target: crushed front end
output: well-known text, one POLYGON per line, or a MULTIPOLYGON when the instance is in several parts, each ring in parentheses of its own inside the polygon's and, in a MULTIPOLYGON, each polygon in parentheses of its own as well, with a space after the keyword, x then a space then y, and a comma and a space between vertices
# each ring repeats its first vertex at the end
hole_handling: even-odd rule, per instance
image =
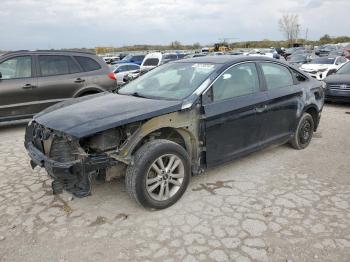
POLYGON ((54 194, 61 193, 64 189, 78 197, 84 197, 91 194, 91 180, 93 175, 106 169, 114 164, 114 161, 102 152, 88 154, 82 147, 79 140, 75 138, 57 131, 49 129, 33 121, 27 127, 25 137, 25 146, 31 159, 31 165, 33 169, 37 166, 45 168, 49 176, 53 179, 52 186, 54 194))

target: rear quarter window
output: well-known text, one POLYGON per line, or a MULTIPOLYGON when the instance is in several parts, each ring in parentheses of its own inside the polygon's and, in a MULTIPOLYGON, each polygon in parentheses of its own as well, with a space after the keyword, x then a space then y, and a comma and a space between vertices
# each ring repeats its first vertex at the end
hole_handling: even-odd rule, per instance
POLYGON ((76 56, 75 57, 75 58, 78 62, 85 72, 94 71, 101 69, 101 68, 100 64, 93 59, 88 57, 76 56))
POLYGON ((159 59, 157 58, 149 58, 145 60, 143 65, 146 66, 157 66, 159 62, 159 59))
POLYGON ((272 63, 261 63, 261 66, 266 80, 267 88, 270 89, 275 89, 284 87, 291 86, 294 84, 293 78, 288 68, 284 66, 272 63))

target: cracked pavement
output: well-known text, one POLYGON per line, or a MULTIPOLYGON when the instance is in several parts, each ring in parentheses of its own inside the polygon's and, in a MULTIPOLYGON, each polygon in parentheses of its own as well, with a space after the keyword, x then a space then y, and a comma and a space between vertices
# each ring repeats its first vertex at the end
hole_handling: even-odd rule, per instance
POLYGON ((124 180, 120 179, 107 183, 94 182, 92 196, 81 199, 74 199, 67 193, 57 196, 52 195, 49 179, 44 171, 39 169, 31 170, 23 144, 24 126, 0 127, 0 261, 190 261, 350 261, 350 123, 349 106, 326 104, 319 129, 307 150, 297 151, 286 145, 270 148, 210 170, 199 176, 193 177, 183 198, 172 207, 161 211, 152 211, 143 209, 130 199, 125 191, 124 180))

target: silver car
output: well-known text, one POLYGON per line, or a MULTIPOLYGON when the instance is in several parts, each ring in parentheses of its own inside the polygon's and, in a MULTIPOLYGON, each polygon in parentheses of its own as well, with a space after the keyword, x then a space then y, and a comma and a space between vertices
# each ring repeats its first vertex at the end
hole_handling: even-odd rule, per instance
POLYGON ((124 81, 124 77, 129 74, 135 74, 140 72, 140 66, 136 64, 130 63, 123 63, 115 66, 115 70, 114 68, 113 71, 116 77, 118 86, 119 85, 123 85, 125 83, 124 81))

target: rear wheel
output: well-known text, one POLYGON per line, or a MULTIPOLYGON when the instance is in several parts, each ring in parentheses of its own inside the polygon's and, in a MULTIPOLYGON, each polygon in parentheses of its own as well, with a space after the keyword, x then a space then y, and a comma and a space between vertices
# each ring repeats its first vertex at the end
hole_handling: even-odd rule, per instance
POLYGON ((181 146, 171 141, 159 139, 149 142, 144 145, 138 150, 134 156, 133 163, 128 166, 126 174, 126 185, 129 195, 141 205, 145 207, 159 209, 166 208, 174 204, 177 200, 181 198, 187 187, 190 179, 190 163, 188 155, 185 149, 181 146))
POLYGON ((311 115, 307 113, 304 113, 300 119, 295 133, 290 143, 291 143, 292 147, 299 150, 306 148, 310 143, 313 136, 314 128, 314 121, 311 115))

